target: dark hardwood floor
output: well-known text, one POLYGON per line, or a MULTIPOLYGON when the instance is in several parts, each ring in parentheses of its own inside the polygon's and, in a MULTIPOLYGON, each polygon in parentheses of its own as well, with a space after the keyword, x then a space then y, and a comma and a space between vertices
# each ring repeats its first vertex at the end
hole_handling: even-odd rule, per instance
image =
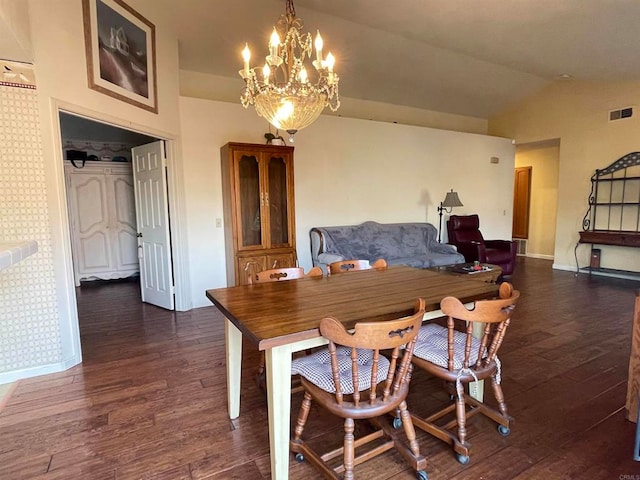
MULTIPOLYGON (((251 379, 259 358, 255 348, 245 342, 241 417, 231 422, 226 413, 224 334, 220 314, 212 307, 178 314, 140 303, 137 284, 125 283, 78 289, 84 363, 64 372, 21 381, 0 415, 0 479, 96 479, 270 479, 266 401, 251 379)), ((551 261, 520 258, 512 283, 523 293, 502 349, 503 387, 510 414, 516 418, 510 436, 502 438, 488 419, 475 416, 468 426, 472 448, 470 465, 459 464, 448 446, 419 432, 420 447, 429 460, 429 479, 640 479, 640 463, 632 460, 635 426, 624 418, 624 409, 634 294, 640 283, 551 270, 551 261)), ((437 408, 448 400, 436 381, 417 370, 412 381, 409 408, 424 414, 437 408)), ((356 468, 357 479, 409 479, 415 476, 396 452, 391 452, 356 468)), ((307 429, 319 444, 341 443, 342 422, 313 407, 307 429)), ((291 479, 318 478, 318 474, 307 464, 290 461, 291 479)), ((293 416, 297 415, 301 394, 293 397, 293 416)))

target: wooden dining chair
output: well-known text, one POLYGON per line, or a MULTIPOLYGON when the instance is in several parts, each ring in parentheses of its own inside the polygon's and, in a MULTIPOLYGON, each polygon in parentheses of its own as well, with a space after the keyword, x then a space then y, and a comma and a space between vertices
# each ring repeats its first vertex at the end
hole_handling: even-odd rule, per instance
POLYGON ((328 273, 331 274, 343 273, 351 271, 370 269, 372 268, 377 269, 384 269, 388 267, 386 260, 382 259, 378 259, 371 263, 367 260, 344 260, 330 263, 328 267, 328 273))
POLYGON ((249 284, 263 283, 268 282, 291 280, 296 279, 312 277, 321 277, 323 274, 321 267, 313 267, 305 274, 303 267, 290 267, 288 268, 278 268, 260 271, 261 272, 252 272, 247 277, 249 284))
MULTIPOLYGON (((319 267, 312 267, 305 275, 303 267, 291 267, 287 268, 280 268, 265 270, 256 273, 252 271, 247 277, 249 285, 273 282, 286 281, 304 278, 323 277, 323 270, 319 267)), ((260 354, 260 358, 255 379, 259 388, 266 391, 266 371, 265 366, 266 364, 264 350, 260 354)), ((298 382, 294 381, 292 385, 292 394, 302 390, 298 382)))
POLYGON ((293 361, 292 372, 300 374, 303 388, 305 392, 290 448, 295 453, 298 461, 308 460, 328 478, 353 480, 355 466, 395 447, 417 472, 418 478, 426 480, 426 460, 420 453, 413 425, 405 402, 409 389, 412 353, 425 310, 425 300, 417 299, 413 315, 388 321, 358 322, 351 334, 337 318, 327 317, 320 320, 320 334, 329 341, 329 347, 293 361), (343 446, 324 454, 317 453, 302 437, 313 400, 331 413, 344 419, 344 439, 343 446), (355 420, 368 419, 377 430, 358 439, 354 438, 355 420), (399 411, 406 440, 393 427, 386 414, 399 411), (389 359, 379 352, 387 349, 391 351, 389 359), (332 465, 341 457, 343 462, 338 466, 332 465), (369 446, 375 440, 375 447, 369 446), (359 453, 356 457, 356 447, 359 453))
POLYGON ((498 299, 476 301, 470 309, 453 297, 446 297, 441 302, 441 310, 447 317, 447 327, 430 323, 420 328, 412 361, 414 365, 435 376, 444 380, 451 393, 454 387, 453 404, 425 418, 411 415, 415 425, 426 432, 452 445, 459 462, 466 465, 469 461, 470 445, 467 440, 466 424, 468 419, 477 414, 482 414, 498 423, 498 432, 504 436, 510 434, 510 421, 501 386, 501 365, 497 355, 520 293, 507 282, 501 284, 498 299), (475 399, 464 392, 465 384, 490 378, 494 395, 498 405, 499 411, 475 399), (474 336, 474 332, 481 332, 478 339, 474 336), (454 414, 455 419, 445 421, 454 414))

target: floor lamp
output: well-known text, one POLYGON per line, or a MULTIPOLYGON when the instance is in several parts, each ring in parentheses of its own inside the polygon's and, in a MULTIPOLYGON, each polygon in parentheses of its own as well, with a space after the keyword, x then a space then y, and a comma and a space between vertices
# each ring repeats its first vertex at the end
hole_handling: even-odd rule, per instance
POLYGON ((460 200, 457 193, 452 190, 446 194, 444 201, 440 202, 440 206, 436 207, 439 213, 439 221, 438 240, 439 244, 441 241, 442 221, 443 211, 446 211, 448 214, 451 213, 453 207, 462 207, 463 205, 460 200))

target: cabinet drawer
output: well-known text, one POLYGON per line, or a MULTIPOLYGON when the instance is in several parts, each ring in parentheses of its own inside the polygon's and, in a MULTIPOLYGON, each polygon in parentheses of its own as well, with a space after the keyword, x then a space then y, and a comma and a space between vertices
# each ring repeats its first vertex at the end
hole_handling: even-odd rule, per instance
POLYGON ((296 261, 295 254, 291 253, 285 254, 272 254, 267 256, 267 269, 295 267, 296 266, 296 261))
POLYGON ((248 284, 248 275, 267 269, 267 256, 263 255, 257 256, 239 257, 237 258, 236 281, 236 285, 244 285, 248 284))

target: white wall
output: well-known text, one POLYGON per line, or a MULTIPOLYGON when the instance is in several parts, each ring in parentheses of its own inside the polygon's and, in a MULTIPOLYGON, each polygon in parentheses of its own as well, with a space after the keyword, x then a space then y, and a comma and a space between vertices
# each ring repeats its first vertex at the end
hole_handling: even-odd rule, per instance
MULTIPOLYGON (((55 288, 55 297, 49 308, 56 317, 58 331, 48 335, 46 348, 60 352, 60 357, 47 364, 36 363, 21 365, 21 372, 0 372, 0 382, 48 372, 64 369, 79 362, 81 358, 67 216, 58 121, 58 109, 61 105, 68 109, 135 129, 141 128, 158 136, 178 139, 180 131, 178 108, 178 44, 169 27, 170 12, 157 11, 153 0, 127 0, 128 4, 156 25, 156 52, 159 113, 155 114, 89 89, 87 85, 87 70, 81 1, 59 0, 29 0, 29 26, 37 86, 39 133, 35 128, 29 133, 41 137, 41 141, 46 192, 46 207, 51 240, 52 258, 47 268, 53 267, 52 282, 55 288)), ((0 2, 2 18, 12 15, 12 10, 0 2)), ((9 336, 16 335, 18 331, 9 326, 3 333, 9 336)), ((22 304, 18 307, 28 314, 30 305, 22 304)), ((15 365, 14 358, 5 359, 7 365, 15 365)))
MULTIPOLYGON (((26 365, 29 374, 17 373, 19 377, 63 369, 80 361, 80 348, 59 134, 58 109, 63 109, 175 141, 175 156, 170 162, 172 210, 189 210, 186 224, 172 223, 172 235, 190 244, 176 253, 187 256, 192 278, 179 278, 179 285, 187 285, 190 279, 194 282, 188 293, 195 306, 210 305, 204 296, 205 289, 225 285, 222 229, 215 229, 215 217, 222 217, 219 147, 230 140, 262 143, 267 124, 252 111, 245 111, 238 105, 183 98, 179 100, 178 42, 171 29, 171 11, 159 10, 153 0, 126 0, 128 4, 155 25, 159 112, 155 114, 87 88, 87 71, 81 0, 28 0, 29 28, 38 88, 38 112, 46 193, 46 211, 51 240, 51 262, 55 297, 50 309, 55 312, 58 331, 48 338, 47 348, 60 352, 60 358, 49 365, 26 365), (184 168, 185 193, 178 189, 184 168)), ((350 223, 370 219, 384 221, 429 221, 437 224, 436 205, 450 188, 456 188, 466 206, 455 211, 459 213, 479 212, 482 216, 483 230, 489 236, 508 236, 510 231, 513 149, 508 141, 488 137, 334 117, 324 117, 298 136, 296 158, 297 216, 298 249, 302 265, 309 267, 308 229, 313 225, 350 223), (499 156, 503 160, 499 166, 489 164, 490 156, 499 156)), ((484 121, 470 118, 465 128, 484 128, 484 121)), ((426 115, 429 119, 459 123, 462 119, 426 115)), ((0 2, 1 15, 12 15, 5 2, 0 2)), ((8 329, 2 333, 13 335, 14 331, 8 329)), ((29 305, 21 305, 24 314, 29 305)))
MULTIPOLYGON (((464 206, 454 210, 456 214, 478 213, 481 218, 481 228, 486 238, 511 238, 514 150, 511 140, 488 136, 322 115, 314 124, 296 135, 294 168, 295 180, 297 250, 301 266, 308 270, 311 265, 308 231, 314 226, 345 225, 371 220, 382 222, 428 222, 438 225, 437 206, 451 188, 457 191, 464 206), (500 157, 500 164, 490 164, 490 157, 500 157)), ((219 147, 230 141, 262 143, 269 124, 251 109, 245 109, 236 104, 181 97, 180 108, 184 169, 192 295, 194 306, 210 305, 204 295, 205 289, 226 286, 223 229, 215 229, 215 220, 222 217, 222 204, 219 147)))
MULTIPOLYGON (((639 136, 640 118, 636 107, 632 118, 612 122, 608 121, 608 112, 614 109, 637 104, 640 93, 640 82, 591 82, 573 80, 555 82, 489 121, 491 134, 510 136, 519 144, 539 142, 555 139, 560 140, 558 183, 558 203, 554 252, 554 268, 570 270, 576 270, 575 249, 584 216, 587 211, 591 185, 590 178, 597 169, 602 169, 628 153, 640 150, 639 136)), ((637 253, 637 249, 611 246, 597 246, 602 249, 601 267, 640 272, 640 257, 637 253)), ((578 263, 583 267, 590 264, 590 245, 580 244, 577 251, 578 263)))

